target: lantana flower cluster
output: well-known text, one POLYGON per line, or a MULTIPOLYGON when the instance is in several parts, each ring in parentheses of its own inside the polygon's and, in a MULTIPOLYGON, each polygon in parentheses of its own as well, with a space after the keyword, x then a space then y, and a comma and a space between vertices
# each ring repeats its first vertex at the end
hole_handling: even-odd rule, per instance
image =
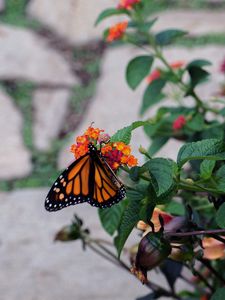
MULTIPOLYGON (((160 78, 162 76, 163 72, 164 71, 159 68, 157 68, 153 70, 150 75, 148 75, 146 79, 149 84, 153 81, 160 78)), ((185 62, 183 61, 175 61, 171 63, 170 66, 173 70, 177 70, 180 69, 185 66, 185 62)))
POLYGON ((106 40, 108 42, 110 42, 121 39, 123 36, 127 28, 128 24, 128 23, 129 22, 126 21, 118 23, 113 26, 109 28, 109 30, 106 40))
POLYGON ((141 0, 120 0, 120 2, 117 8, 120 9, 124 9, 131 10, 135 4, 137 4, 141 2, 141 0))
MULTIPOLYGON (((108 31, 106 39, 107 42, 112 42, 116 40, 122 39, 126 31, 128 25, 128 21, 122 21, 124 22, 120 22, 112 26, 108 29, 108 31)), ((120 0, 120 1, 117 7, 118 11, 120 9, 131 10, 133 9, 135 5, 141 2, 141 0, 120 0)))
POLYGON ((88 152, 88 147, 89 143, 94 144, 98 148, 100 148, 101 153, 104 157, 109 165, 115 172, 120 166, 125 165, 129 167, 136 166, 138 161, 131 153, 131 147, 122 142, 110 142, 110 136, 104 132, 104 130, 90 126, 84 133, 84 134, 76 138, 76 143, 72 145, 70 150, 74 155, 76 159, 77 159, 84 155, 88 152))

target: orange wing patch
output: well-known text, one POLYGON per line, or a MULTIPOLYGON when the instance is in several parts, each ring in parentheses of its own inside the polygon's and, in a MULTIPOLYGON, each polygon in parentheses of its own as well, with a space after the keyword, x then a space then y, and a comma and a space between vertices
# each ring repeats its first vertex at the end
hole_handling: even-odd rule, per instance
POLYGON ((102 167, 101 167, 95 163, 95 189, 93 197, 97 202, 101 203, 109 200, 113 197, 116 196, 117 190, 118 192, 118 187, 115 185, 113 183, 107 170, 102 167))

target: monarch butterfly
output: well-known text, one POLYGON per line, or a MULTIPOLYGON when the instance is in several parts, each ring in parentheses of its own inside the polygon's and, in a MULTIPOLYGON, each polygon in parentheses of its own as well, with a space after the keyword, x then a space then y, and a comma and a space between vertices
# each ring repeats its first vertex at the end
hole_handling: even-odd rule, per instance
POLYGON ((100 151, 91 143, 89 143, 87 153, 72 163, 57 179, 51 188, 45 200, 45 208, 49 211, 56 211, 68 206, 86 202, 93 206, 101 208, 107 208, 118 202, 125 197, 126 192, 124 187, 105 160, 100 151))

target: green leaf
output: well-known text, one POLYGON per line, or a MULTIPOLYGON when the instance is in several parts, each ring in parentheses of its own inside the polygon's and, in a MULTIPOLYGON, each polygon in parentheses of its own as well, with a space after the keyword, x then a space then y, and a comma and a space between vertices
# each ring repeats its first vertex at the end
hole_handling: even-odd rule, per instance
POLYGON ((168 137, 158 137, 154 138, 151 142, 151 144, 148 151, 149 155, 152 156, 159 151, 162 147, 163 146, 166 144, 169 139, 168 137))
POLYGON ((225 228, 225 203, 223 203, 220 207, 216 214, 216 221, 219 227, 221 228, 225 228))
POLYGON ((101 13, 98 17, 95 23, 95 26, 99 24, 102 20, 111 16, 115 15, 128 14, 128 11, 125 9, 107 8, 109 9, 107 9, 102 12, 101 13))
POLYGON ((210 178, 212 174, 212 172, 215 166, 216 161, 210 160, 205 160, 201 163, 200 168, 200 177, 205 180, 210 178))
POLYGON ((220 115, 225 116, 225 107, 223 108, 219 111, 219 113, 220 115))
MULTIPOLYGON (((191 79, 190 85, 192 90, 199 84, 203 82, 207 79, 210 74, 202 68, 193 66, 194 67, 191 67, 187 68, 189 74, 191 79)), ((189 94, 188 92, 187 95, 189 94)))
POLYGON ((224 165, 220 167, 215 174, 215 180, 217 184, 217 189, 220 191, 224 191, 225 193, 225 165, 224 165))
POLYGON ((159 79, 154 80, 150 83, 145 91, 143 98, 142 106, 140 112, 141 115, 145 113, 145 111, 153 105, 157 103, 163 99, 164 97, 164 96, 161 92, 164 87, 166 83, 167 82, 163 79, 159 78, 159 79))
POLYGON ((205 125, 204 118, 201 114, 196 114, 186 125, 188 129, 190 129, 194 131, 201 131, 203 130, 205 125))
POLYGON ((214 293, 210 299, 211 300, 224 300, 225 298, 225 288, 220 288, 218 289, 217 289, 215 293, 214 293))
POLYGON ((185 215, 185 207, 183 206, 184 205, 178 202, 172 201, 166 206, 166 210, 169 214, 170 213, 174 215, 178 215, 181 216, 185 215))
POLYGON ((127 67, 126 72, 126 78, 127 82, 131 89, 136 89, 137 87, 145 77, 149 74, 153 61, 153 57, 148 55, 144 55, 146 56, 140 56, 136 57, 130 61, 127 67))
POLYGON ((211 64, 212 63, 207 60, 203 60, 197 59, 199 60, 194 60, 189 63, 186 68, 190 76, 191 81, 190 84, 190 91, 186 94, 189 95, 192 90, 200 83, 204 82, 208 77, 210 75, 207 71, 203 69, 203 67, 211 65, 211 64))
POLYGON ((113 235, 119 226, 121 219, 122 215, 127 204, 127 202, 128 201, 124 200, 116 204, 109 208, 103 209, 99 209, 98 211, 100 220, 103 227, 106 231, 108 234, 113 235))
POLYGON ((180 30, 176 29, 169 29, 160 32, 155 36, 156 42, 158 45, 163 46, 167 45, 171 43, 176 39, 180 37, 182 37, 188 33, 185 31, 180 30))
POLYGON ((139 215, 139 220, 141 220, 145 222, 148 222, 151 218, 153 211, 155 207, 155 203, 153 201, 149 201, 151 200, 147 198, 143 200, 142 200, 141 204, 142 204, 140 208, 139 215))
POLYGON ((147 21, 145 22, 140 24, 138 21, 138 26, 137 26, 139 31, 144 32, 144 33, 149 31, 155 23, 156 22, 158 18, 154 18, 153 20, 147 21))
POLYGON ((213 65, 212 64, 210 61, 202 59, 196 59, 198 60, 194 60, 190 62, 187 66, 188 68, 191 67, 201 67, 213 65))
POLYGON ((139 127, 146 125, 149 122, 143 121, 137 121, 135 122, 134 122, 130 125, 123 128, 119 130, 112 136, 111 135, 110 141, 113 142, 119 142, 117 141, 124 142, 125 144, 129 144, 131 139, 131 135, 133 130, 139 127))
POLYGON ((135 226, 139 220, 139 215, 141 203, 141 201, 145 196, 145 191, 141 187, 139 192, 139 190, 132 190, 128 189, 127 192, 128 205, 123 214, 120 225, 118 229, 118 234, 114 240, 115 245, 117 249, 118 255, 120 257, 121 252, 128 237, 135 226))
POLYGON ((182 146, 178 153, 177 162, 180 168, 181 167, 188 161, 191 160, 205 159, 212 160, 224 160, 225 158, 225 144, 223 140, 217 139, 207 139, 200 141, 196 142, 188 143, 182 146))
POLYGON ((173 161, 168 159, 160 158, 154 158, 156 159, 151 159, 147 164, 148 169, 151 176, 153 180, 153 187, 157 196, 158 197, 165 193, 166 192, 170 189, 174 182, 173 180, 173 176, 175 175, 177 168, 176 163, 173 161))

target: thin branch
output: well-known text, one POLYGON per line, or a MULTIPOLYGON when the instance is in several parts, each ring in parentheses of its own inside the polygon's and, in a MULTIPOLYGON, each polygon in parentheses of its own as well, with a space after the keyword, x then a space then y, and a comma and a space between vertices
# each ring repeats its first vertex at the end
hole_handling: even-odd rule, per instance
POLYGON ((100 251, 95 247, 91 244, 87 244, 89 243, 85 244, 94 252, 99 255, 103 257, 108 261, 109 261, 115 265, 119 266, 119 265, 116 261, 109 257, 101 251, 100 251))
POLYGON ((225 284, 225 280, 220 274, 220 273, 215 270, 212 266, 209 261, 202 258, 198 258, 199 261, 207 268, 212 272, 212 275, 213 273, 215 277, 221 281, 224 286, 225 284))
POLYGON ((216 229, 214 230, 201 230, 189 232, 165 232, 165 235, 169 237, 170 236, 184 237, 187 236, 204 235, 209 235, 216 234, 220 233, 220 234, 224 233, 225 235, 225 229, 216 229))
MULTIPOLYGON (((96 244, 96 241, 97 240, 90 240, 95 243, 99 248, 105 252, 104 254, 103 257, 114 264, 121 267, 125 270, 131 274, 130 269, 130 268, 126 263, 121 260, 119 260, 117 256, 104 246, 100 244, 98 240, 96 244), (109 259, 108 255, 111 256, 111 259, 109 259), (106 252, 108 254, 106 255, 105 254, 106 252)), ((154 283, 150 282, 149 282, 145 285, 147 286, 152 290, 156 292, 161 292, 159 293, 165 296, 172 297, 174 298, 172 299, 182 300, 182 298, 180 297, 172 291, 169 291, 154 283)), ((102 256, 102 251, 100 251, 91 245, 90 242, 87 245, 96 253, 101 256, 102 256)))
MULTIPOLYGON (((194 272, 197 277, 199 277, 200 280, 209 288, 212 293, 214 293, 215 290, 213 286, 209 283, 208 282, 204 276, 198 271, 195 269, 194 268, 194 272)), ((189 269, 190 269, 188 265, 186 263, 185 266, 189 269)))
POLYGON ((225 239, 220 236, 219 236, 215 234, 210 234, 210 236, 219 241, 225 244, 225 239))

